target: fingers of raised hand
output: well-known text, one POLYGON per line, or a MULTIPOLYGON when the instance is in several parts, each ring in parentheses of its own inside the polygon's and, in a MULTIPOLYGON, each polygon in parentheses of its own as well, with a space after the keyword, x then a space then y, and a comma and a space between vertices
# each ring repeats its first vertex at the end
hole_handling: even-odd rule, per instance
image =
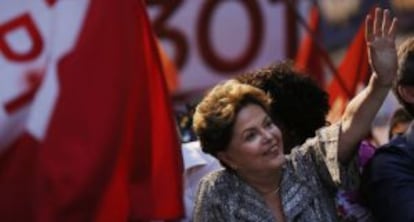
POLYGON ((382 21, 382 36, 390 38, 394 40, 395 38, 396 26, 397 20, 395 17, 391 17, 390 12, 387 8, 386 10, 384 10, 382 21))
POLYGON ((384 10, 377 8, 376 7, 374 19, 369 15, 367 16, 365 21, 366 25, 366 39, 369 43, 373 41, 377 38, 385 37, 385 38, 393 40, 395 39, 396 26, 397 20, 396 18, 391 18, 390 12, 388 9, 384 10))
POLYGON ((369 43, 374 40, 373 31, 373 20, 371 16, 372 15, 367 15, 365 21, 365 37, 368 43, 369 43))
POLYGON ((392 20, 390 27, 388 31, 388 36, 394 40, 395 40, 396 35, 396 31, 397 21, 398 21, 397 18, 394 17, 392 20))
POLYGON ((382 33, 381 26, 383 25, 381 25, 383 21, 382 20, 383 16, 382 15, 383 13, 381 9, 380 8, 376 8, 375 10, 374 25, 373 30, 373 34, 376 36, 381 36, 381 31, 382 33))
POLYGON ((384 10, 382 19, 382 23, 381 32, 383 37, 387 37, 389 28, 391 23, 390 18, 390 13, 388 9, 384 10))

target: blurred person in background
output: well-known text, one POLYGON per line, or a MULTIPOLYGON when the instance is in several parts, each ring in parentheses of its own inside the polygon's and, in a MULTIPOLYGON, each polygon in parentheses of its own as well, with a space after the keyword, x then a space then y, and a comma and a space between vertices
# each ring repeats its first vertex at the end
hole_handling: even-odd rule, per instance
POLYGON ((390 120, 390 124, 389 128, 388 139, 391 140, 395 138, 404 134, 408 128, 413 118, 404 108, 400 107, 394 112, 390 120))
MULTIPOLYGON (((405 222, 414 221, 414 126, 412 122, 407 130, 402 136, 398 136, 387 144, 379 148, 365 170, 363 177, 363 182, 364 194, 366 194, 367 203, 378 221, 394 221, 405 222)), ((406 111, 412 116, 414 115, 414 37, 403 42, 398 51, 398 61, 399 65, 396 79, 393 86, 393 90, 397 98, 406 111)))
POLYGON ((223 168, 217 159, 206 153, 202 152, 201 147, 198 141, 193 141, 191 142, 187 142, 182 144, 182 153, 184 165, 184 173, 183 177, 184 191, 184 197, 185 217, 180 221, 184 222, 188 222, 192 221, 192 216, 196 194, 198 189, 198 185, 202 177, 203 177, 207 174, 223 168))

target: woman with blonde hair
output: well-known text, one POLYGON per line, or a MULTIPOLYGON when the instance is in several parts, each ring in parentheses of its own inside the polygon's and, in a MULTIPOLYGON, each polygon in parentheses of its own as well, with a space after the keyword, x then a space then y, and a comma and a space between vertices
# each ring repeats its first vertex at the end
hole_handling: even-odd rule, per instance
POLYGON ((212 154, 226 167, 203 178, 200 184, 194 212, 194 221, 337 221, 333 197, 336 187, 342 185, 347 176, 350 161, 354 156, 357 145, 371 129, 371 124, 391 87, 397 68, 395 44, 395 20, 391 21, 388 10, 383 11, 377 8, 374 21, 367 16, 367 41, 371 66, 373 71, 368 86, 349 103, 340 122, 319 130, 314 138, 309 139, 303 144, 293 149, 290 154, 285 156, 283 152, 283 143, 281 130, 272 120, 269 115, 270 98, 262 91, 254 87, 231 80, 218 85, 209 92, 196 108, 193 125, 204 152, 212 154))

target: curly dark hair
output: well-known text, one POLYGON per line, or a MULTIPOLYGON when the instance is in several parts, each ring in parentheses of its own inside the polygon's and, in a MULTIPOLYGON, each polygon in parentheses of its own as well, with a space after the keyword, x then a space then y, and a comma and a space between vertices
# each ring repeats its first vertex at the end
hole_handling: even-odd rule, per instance
POLYGON ((282 129, 284 141, 284 152, 289 154, 293 147, 304 143, 306 139, 315 136, 315 131, 326 124, 326 116, 329 110, 329 95, 317 85, 310 76, 293 69, 290 62, 285 62, 272 65, 268 67, 243 74, 235 78, 240 82, 254 86, 259 88, 266 92, 272 99, 270 114, 272 118, 282 129))

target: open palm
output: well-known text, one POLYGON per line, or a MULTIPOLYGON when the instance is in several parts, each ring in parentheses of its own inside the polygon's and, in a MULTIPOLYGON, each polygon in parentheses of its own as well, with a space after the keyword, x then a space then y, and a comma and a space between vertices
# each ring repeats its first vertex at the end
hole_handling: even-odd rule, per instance
POLYGON ((375 15, 374 19, 369 15, 367 16, 366 21, 366 40, 368 48, 368 55, 370 64, 372 69, 376 74, 381 84, 386 85, 391 85, 398 68, 397 55, 395 44, 396 17, 392 21, 389 10, 384 10, 384 11, 379 8, 375 9, 375 15))

